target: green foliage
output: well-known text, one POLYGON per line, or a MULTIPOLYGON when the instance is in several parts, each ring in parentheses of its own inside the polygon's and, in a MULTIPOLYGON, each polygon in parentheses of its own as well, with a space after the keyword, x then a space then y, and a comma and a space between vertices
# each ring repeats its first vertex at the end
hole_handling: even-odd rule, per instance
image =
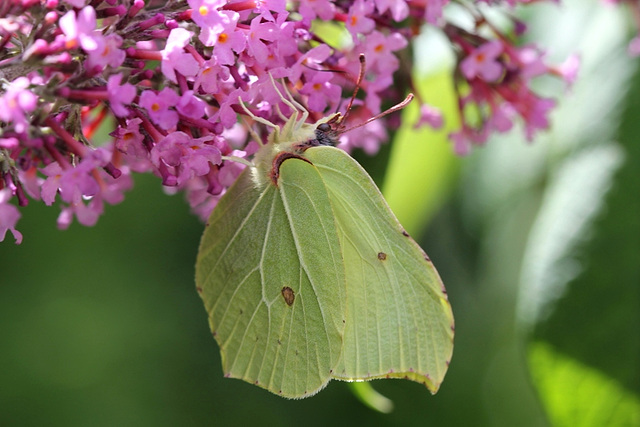
POLYGON ((636 426, 640 424, 640 399, 637 394, 629 392, 617 381, 603 372, 582 363, 578 359, 574 359, 546 344, 539 341, 531 344, 529 348, 529 359, 534 380, 542 402, 547 409, 550 422, 555 426, 636 426))
MULTIPOLYGON (((556 220, 563 217, 572 224, 564 230, 578 229, 587 241, 576 251, 552 253, 550 265, 563 286, 533 325, 530 349, 530 369, 550 417, 558 425, 638 425, 640 421, 640 343, 637 332, 640 321, 640 271, 637 264, 640 259, 640 200, 635 193, 640 176, 640 133, 637 127, 637 118, 640 113, 640 79, 636 77, 630 93, 619 136, 620 145, 608 144, 585 154, 590 157, 598 156, 598 163, 585 171, 588 175, 574 181, 582 184, 583 188, 574 194, 572 206, 584 214, 575 198, 588 199, 587 209, 602 204, 606 206, 588 227, 575 227, 585 216, 576 218, 576 211, 567 206, 562 212, 555 212, 556 220), (606 186, 596 184, 602 180, 603 168, 605 173, 615 171, 615 175, 605 178, 606 186), (614 154, 615 167, 605 167, 614 154), (571 274, 563 278, 562 267, 571 274)), ((559 193, 572 194, 568 188, 560 181, 559 193)), ((548 288, 539 290, 540 297, 548 296, 548 288)), ((580 172, 574 165, 568 165, 565 170, 580 172)), ((539 266, 544 273, 549 270, 539 266)))

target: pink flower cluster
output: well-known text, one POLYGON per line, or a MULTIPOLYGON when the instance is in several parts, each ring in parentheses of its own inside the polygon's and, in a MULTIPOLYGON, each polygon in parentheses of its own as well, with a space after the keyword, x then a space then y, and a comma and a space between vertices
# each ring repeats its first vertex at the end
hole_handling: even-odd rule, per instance
MULTIPOLYGON (((491 26, 474 3, 465 2, 477 21, 472 31, 462 29, 444 19, 442 9, 449 0, 190 0, 186 1, 134 0, 11 0, 0 2, 0 241, 10 230, 19 244, 23 236, 15 228, 21 213, 15 205, 24 206, 32 199, 61 206, 58 227, 67 228, 74 218, 83 225, 94 225, 107 204, 119 203, 132 185, 131 173, 152 173, 161 178, 163 186, 185 193, 193 211, 206 219, 220 196, 249 162, 258 145, 246 128, 248 119, 241 104, 245 104, 256 115, 277 124, 290 112, 272 83, 272 77, 285 84, 316 120, 340 108, 353 89, 360 68, 359 55, 366 56, 367 68, 362 87, 364 94, 349 117, 357 123, 380 112, 385 106, 405 97, 405 85, 394 85, 394 81, 405 81, 411 89, 410 63, 401 65, 400 54, 424 22, 441 29, 459 53, 458 78, 462 118, 472 106, 480 111, 481 122, 464 120, 462 129, 452 135, 457 153, 467 153, 471 144, 484 142, 489 132, 508 130, 517 116, 524 122, 528 138, 548 125, 548 112, 555 102, 537 97, 529 85, 531 78, 541 74, 555 74, 572 81, 577 63, 554 68, 543 63, 544 53, 534 46, 519 46, 491 26), (478 35, 487 28, 493 29, 494 38, 478 35), (100 132, 106 128, 111 138, 106 143, 100 132)), ((387 137, 384 124, 379 120, 343 136, 343 149, 361 148, 373 154, 387 137)), ((442 126, 441 112, 418 99, 422 108, 419 125, 442 126)), ((509 6, 534 0, 508 0, 509 6)), ((477 4, 496 1, 476 0, 477 4)))
POLYGON ((549 128, 548 114, 555 105, 554 99, 538 97, 531 87, 532 78, 545 74, 559 76, 569 85, 573 83, 578 72, 579 60, 575 55, 568 57, 564 63, 558 66, 547 65, 544 61, 545 53, 534 45, 515 46, 501 33, 484 21, 480 21, 478 27, 488 26, 497 36, 492 40, 450 25, 444 28, 450 39, 460 52, 459 74, 457 82, 460 115, 462 119, 462 128, 450 135, 456 153, 463 155, 468 153, 473 145, 483 145, 491 133, 509 131, 513 126, 514 120, 519 119, 523 123, 527 140, 531 141, 536 132, 549 128))

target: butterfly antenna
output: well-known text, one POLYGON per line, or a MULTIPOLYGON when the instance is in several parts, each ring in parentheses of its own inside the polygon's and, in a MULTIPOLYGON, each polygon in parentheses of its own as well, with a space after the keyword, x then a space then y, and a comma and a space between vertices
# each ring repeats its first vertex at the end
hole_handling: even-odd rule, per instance
POLYGON ((343 129, 339 130, 340 134, 348 132, 352 130, 366 125, 371 122, 383 117, 389 114, 402 109, 410 103, 414 97, 414 95, 410 93, 403 101, 371 118, 370 118, 364 122, 347 129, 343 129))
POLYGON ((343 123, 344 123, 349 114, 358 92, 365 74, 366 66, 366 60, 364 54, 360 54, 359 58, 360 64, 360 69, 355 88, 347 106, 345 113, 341 118, 339 122, 339 127, 344 127, 343 123))

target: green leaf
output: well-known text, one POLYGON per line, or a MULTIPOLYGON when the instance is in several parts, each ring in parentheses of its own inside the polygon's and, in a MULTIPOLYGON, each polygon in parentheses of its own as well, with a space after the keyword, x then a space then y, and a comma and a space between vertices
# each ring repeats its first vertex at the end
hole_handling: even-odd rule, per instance
POLYGON ((431 217, 446 198, 457 175, 459 162, 454 153, 448 134, 459 126, 456 97, 450 72, 441 72, 426 78, 416 79, 417 89, 429 104, 440 109, 445 119, 445 124, 442 129, 434 130, 426 126, 417 129, 413 128, 419 117, 419 105, 415 101, 403 111, 403 125, 396 134, 392 145, 390 158, 382 190, 389 204, 407 230, 416 235, 423 232, 431 217))
POLYGON ((543 402, 549 410, 548 414, 553 425, 560 426, 640 426, 640 398, 627 390, 618 382, 600 371, 566 355, 547 344, 539 342, 531 345, 529 351, 529 363, 536 368, 531 371, 543 402))
POLYGON ((364 404, 370 408, 379 412, 387 414, 392 412, 394 406, 392 401, 376 391, 369 382, 349 382, 349 387, 355 396, 364 404))

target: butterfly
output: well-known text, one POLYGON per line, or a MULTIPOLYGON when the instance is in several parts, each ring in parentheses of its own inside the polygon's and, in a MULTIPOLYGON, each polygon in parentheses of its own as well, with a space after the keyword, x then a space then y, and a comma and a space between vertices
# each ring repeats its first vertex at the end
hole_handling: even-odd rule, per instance
MULTIPOLYGON (((303 398, 317 393, 331 380, 362 381, 380 378, 403 378, 423 383, 433 394, 437 391, 447 371, 453 348, 454 322, 446 291, 436 270, 426 254, 401 226, 367 172, 347 153, 333 146, 339 135, 347 131, 344 122, 355 97, 355 92, 345 114, 335 113, 314 123, 307 123, 308 113, 286 90, 286 98, 273 82, 281 100, 294 112, 281 127, 255 115, 242 105, 249 116, 272 129, 267 141, 255 155, 252 166, 246 168, 219 201, 208 221, 200 243, 196 267, 196 287, 204 303, 213 335, 220 348, 224 376, 242 379, 286 398, 303 398)), ((384 114, 402 108, 411 100, 410 96, 384 114)), ((357 87, 364 73, 364 59, 362 65, 357 87)))

